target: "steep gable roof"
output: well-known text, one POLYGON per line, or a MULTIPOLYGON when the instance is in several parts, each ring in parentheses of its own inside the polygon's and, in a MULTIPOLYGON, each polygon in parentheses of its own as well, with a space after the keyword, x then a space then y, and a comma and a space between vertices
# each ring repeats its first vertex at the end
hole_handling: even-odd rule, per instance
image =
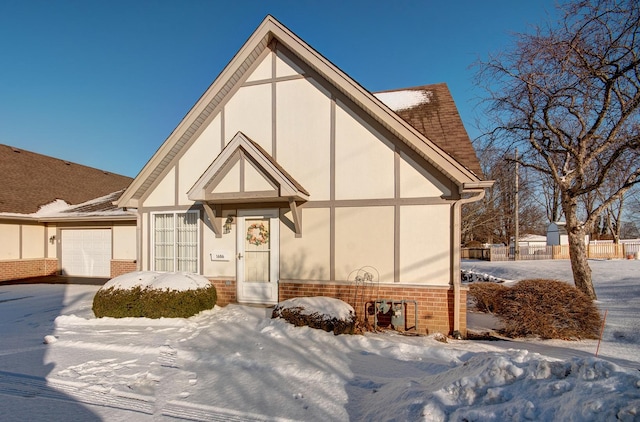
POLYGON ((128 177, 47 156, 5 145, 0 144, 0 213, 29 214, 37 212, 40 207, 58 200, 63 200, 68 204, 75 205, 122 190, 130 184, 132 179, 128 177))
POLYGON ((374 95, 430 140, 478 176, 482 175, 480 164, 472 144, 447 85, 443 83, 415 87, 377 92, 374 95))
POLYGON ((457 184, 461 192, 467 189, 477 189, 491 186, 492 182, 483 182, 478 175, 460 163, 435 143, 393 111, 336 66, 320 54, 269 14, 262 22, 212 84, 169 136, 148 162, 119 200, 118 206, 139 207, 138 202, 176 158, 180 156, 181 151, 211 114, 215 112, 238 83, 242 82, 253 64, 272 43, 289 51, 327 81, 359 107, 375 119, 408 146, 457 184))

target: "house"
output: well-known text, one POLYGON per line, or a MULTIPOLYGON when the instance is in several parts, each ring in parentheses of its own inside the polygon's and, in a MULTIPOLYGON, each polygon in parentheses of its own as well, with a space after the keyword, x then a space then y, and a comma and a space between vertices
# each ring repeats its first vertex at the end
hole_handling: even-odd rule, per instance
MULTIPOLYGON (((526 234, 519 237, 518 245, 520 249, 520 255, 529 254, 541 254, 546 252, 547 240, 546 236, 531 234, 526 234)), ((513 249, 514 247, 514 240, 512 237, 510 243, 510 248, 513 249)))
POLYGON ((466 290, 461 287, 459 261, 461 205, 480 199, 491 182, 481 180, 479 164, 446 84, 372 94, 275 19, 268 15, 119 198, 117 207, 138 210, 138 265, 142 270, 189 271, 205 275, 217 286, 220 304, 235 302, 268 305, 297 296, 333 296, 349 302, 361 314, 368 299, 384 298, 416 300, 419 332, 466 333, 466 290), (358 293, 352 276, 361 268, 370 268, 375 288, 358 293))
POLYGON ((5 145, 0 146, 0 281, 56 274, 95 277, 111 277, 136 269, 136 216, 112 205, 131 182, 131 178, 5 145))

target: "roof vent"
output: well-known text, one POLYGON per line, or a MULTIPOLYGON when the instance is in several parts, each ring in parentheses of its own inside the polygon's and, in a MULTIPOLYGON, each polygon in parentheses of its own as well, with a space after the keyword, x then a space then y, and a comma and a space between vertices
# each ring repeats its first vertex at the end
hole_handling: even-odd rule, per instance
POLYGON ((13 152, 17 153, 21 153, 21 150, 14 148, 12 148, 13 152))

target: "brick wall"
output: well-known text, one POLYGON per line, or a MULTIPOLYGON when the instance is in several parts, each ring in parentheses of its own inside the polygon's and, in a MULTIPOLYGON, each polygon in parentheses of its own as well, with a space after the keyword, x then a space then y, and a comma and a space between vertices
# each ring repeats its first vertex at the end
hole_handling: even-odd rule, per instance
POLYGON ((110 265, 110 277, 113 278, 118 276, 124 274, 137 271, 137 265, 135 260, 111 260, 110 265))
POLYGON ((50 275, 54 274, 58 272, 58 263, 57 259, 36 258, 38 259, 10 260, 0 261, 0 281, 12 280, 50 275))
POLYGON ((236 284, 236 280, 223 279, 225 280, 217 279, 208 279, 213 283, 216 288, 217 296, 217 306, 225 306, 231 303, 237 303, 236 284))
MULTIPOLYGON (((417 325, 419 334, 430 334, 438 332, 445 334, 452 334, 454 327, 454 296, 452 288, 432 286, 410 286, 382 285, 375 289, 370 287, 357 289, 352 283, 331 283, 331 284, 311 282, 279 281, 279 302, 295 297, 328 296, 342 300, 352 305, 360 318, 364 318, 365 312, 365 302, 377 299, 386 299, 415 301, 417 306, 417 325)), ((237 303, 236 286, 236 281, 232 279, 209 279, 216 287, 218 297, 217 306, 225 306, 231 303, 237 303)), ((460 333, 466 337, 467 288, 461 290, 460 333)), ((414 327, 415 311, 413 302, 408 302, 406 310, 407 318, 407 327, 414 327)), ((374 321, 373 315, 368 315, 367 319, 372 325, 374 321)))
MULTIPOLYGON (((357 292, 354 284, 332 284, 289 282, 279 281, 279 301, 296 297, 315 296, 327 296, 337 298, 351 304, 360 318, 365 318, 365 302, 377 299, 387 299, 416 301, 418 334, 428 334, 438 332, 445 334, 452 334, 454 327, 454 296, 452 288, 429 286, 406 286, 382 285, 377 288, 373 287, 360 288, 357 292)), ((462 335, 466 337, 466 309, 467 293, 466 289, 462 289, 461 296, 460 331, 462 335)), ((407 327, 414 326, 415 312, 413 302, 407 304, 407 327)), ((373 324, 374 320, 374 315, 367 315, 368 321, 373 324)))

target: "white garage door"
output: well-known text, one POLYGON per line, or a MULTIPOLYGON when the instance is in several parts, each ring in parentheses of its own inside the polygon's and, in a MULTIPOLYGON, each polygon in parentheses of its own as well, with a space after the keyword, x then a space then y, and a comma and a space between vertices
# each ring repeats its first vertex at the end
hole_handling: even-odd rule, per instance
POLYGON ((111 247, 111 229, 79 229, 77 230, 62 230, 61 252, 62 256, 62 271, 64 275, 82 276, 91 277, 110 277, 111 247))

